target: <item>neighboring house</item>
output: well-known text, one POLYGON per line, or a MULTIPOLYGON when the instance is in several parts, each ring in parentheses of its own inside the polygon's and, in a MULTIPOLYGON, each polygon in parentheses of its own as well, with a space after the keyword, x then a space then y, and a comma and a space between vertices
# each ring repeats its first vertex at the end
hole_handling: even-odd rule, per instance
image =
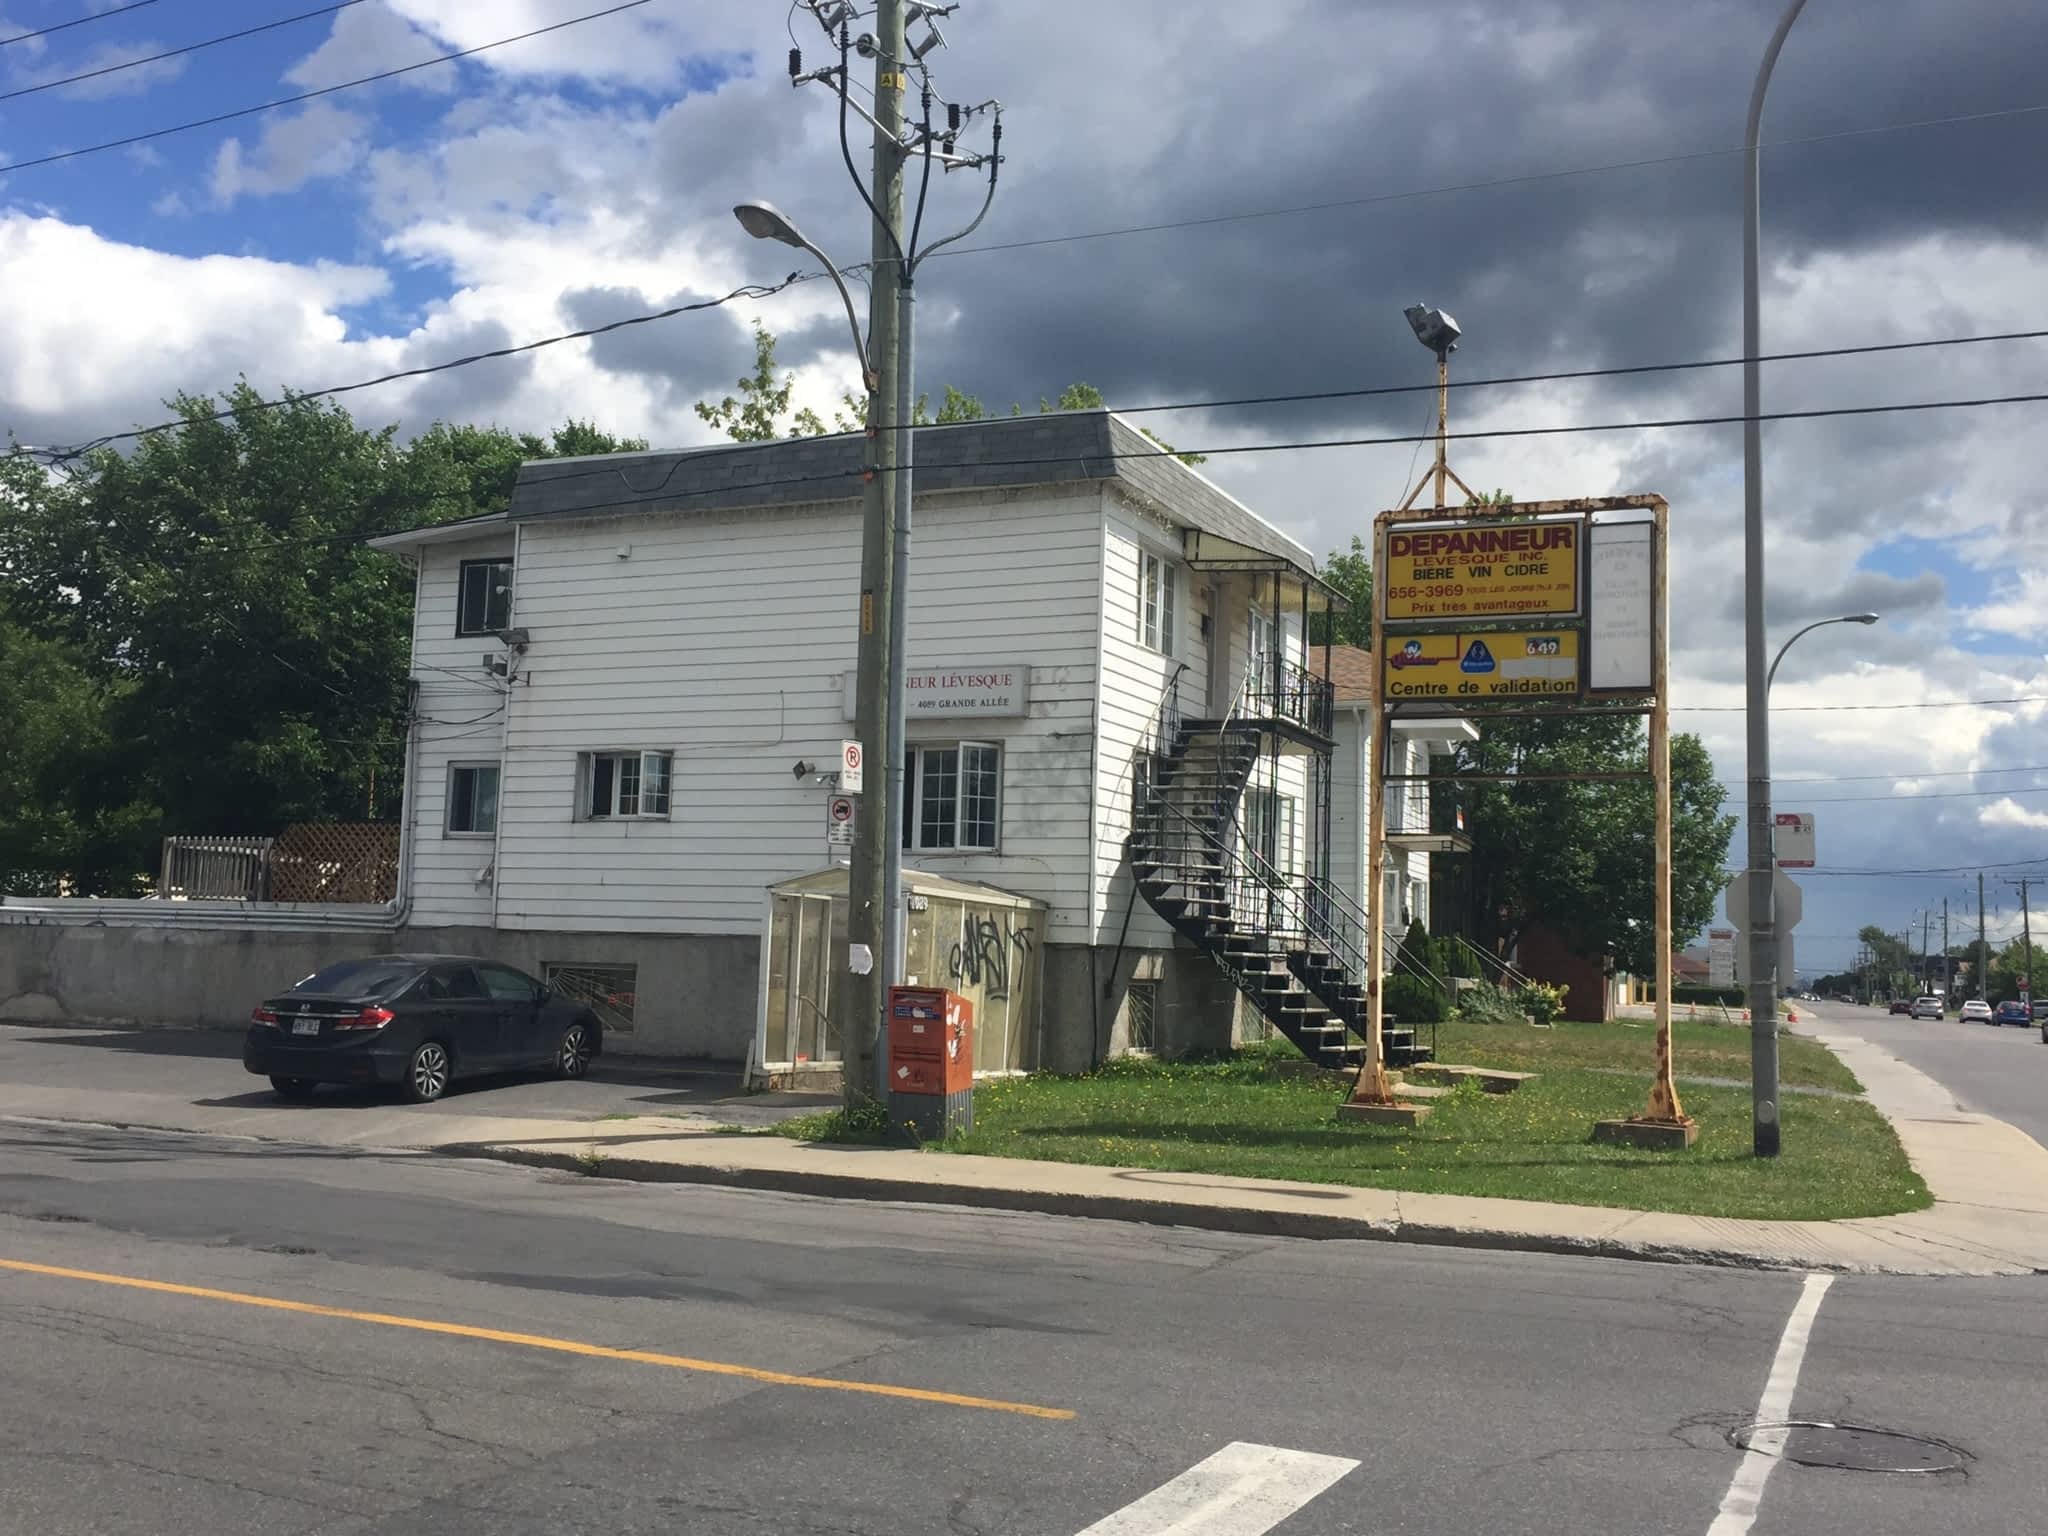
MULTIPOLYGON (((1430 760, 1478 739, 1478 731, 1467 719, 1416 716, 1393 721, 1385 791, 1387 836, 1382 881, 1384 923, 1388 944, 1399 945, 1412 921, 1432 926, 1430 905, 1432 852, 1454 854, 1470 850, 1470 840, 1462 833, 1431 833, 1431 793, 1421 779, 1430 773, 1430 760)), ((1311 668, 1327 671, 1333 685, 1336 714, 1331 870, 1333 880, 1362 906, 1368 857, 1366 837, 1373 685, 1371 652, 1361 648, 1339 645, 1313 649, 1311 668)))

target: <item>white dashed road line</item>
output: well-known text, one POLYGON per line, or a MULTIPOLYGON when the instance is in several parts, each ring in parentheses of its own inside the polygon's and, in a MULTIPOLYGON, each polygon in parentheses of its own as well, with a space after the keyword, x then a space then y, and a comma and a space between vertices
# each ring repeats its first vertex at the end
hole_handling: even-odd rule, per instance
MULTIPOLYGON (((1784 1329, 1754 1421, 1762 1425, 1780 1424, 1790 1416, 1794 1394, 1816 1315, 1834 1276, 1815 1274, 1807 1276, 1800 1296, 1784 1329)), ((1763 1488, 1783 1449, 1788 1434, 1783 1428, 1756 1431, 1706 1536, 1747 1536, 1756 1520, 1763 1488)))
POLYGON ((1078 1536, 1262 1536, 1334 1485, 1360 1464, 1355 1460, 1236 1441, 1144 1497, 1086 1528, 1078 1536))

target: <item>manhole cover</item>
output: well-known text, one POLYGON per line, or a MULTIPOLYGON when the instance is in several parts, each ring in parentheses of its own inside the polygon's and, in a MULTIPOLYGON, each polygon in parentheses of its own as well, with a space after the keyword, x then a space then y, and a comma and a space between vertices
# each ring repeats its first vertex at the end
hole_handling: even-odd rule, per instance
POLYGON ((1815 1421, 1754 1423, 1734 1430, 1729 1438, 1740 1448, 1770 1450, 1773 1439, 1783 1441, 1776 1452, 1782 1459, 1802 1465, 1868 1472, 1903 1474, 1937 1473, 1960 1470, 1970 1458, 1964 1450, 1937 1440, 1879 1428, 1815 1421))

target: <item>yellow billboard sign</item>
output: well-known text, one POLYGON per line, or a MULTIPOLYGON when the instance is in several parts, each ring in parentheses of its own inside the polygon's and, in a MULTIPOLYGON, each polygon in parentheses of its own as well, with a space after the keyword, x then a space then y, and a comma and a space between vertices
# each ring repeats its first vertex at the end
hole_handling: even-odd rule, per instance
POLYGON ((1387 637, 1383 684, 1387 700, 1479 700, 1576 694, 1579 690, 1580 635, 1575 629, 1474 634, 1441 633, 1387 637))
POLYGON ((1386 553, 1386 617, 1389 621, 1567 615, 1578 613, 1583 520, 1574 518, 1542 522, 1494 523, 1470 522, 1451 527, 1388 530, 1386 553))

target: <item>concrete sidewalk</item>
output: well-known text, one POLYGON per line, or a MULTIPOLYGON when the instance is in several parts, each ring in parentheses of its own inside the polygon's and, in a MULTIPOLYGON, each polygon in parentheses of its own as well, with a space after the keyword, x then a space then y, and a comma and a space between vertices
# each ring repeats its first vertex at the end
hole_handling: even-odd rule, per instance
POLYGON ((1896 1217, 1824 1222, 1745 1220, 1144 1170, 801 1143, 775 1137, 706 1134, 701 1124, 559 1125, 544 1135, 529 1121, 518 1141, 444 1145, 439 1150, 646 1181, 701 1183, 837 1197, 1036 1211, 1232 1231, 1320 1238, 1370 1239, 1762 1267, 1925 1275, 2014 1275, 2048 1271, 2048 1150, 2002 1121, 1963 1112, 1932 1078, 1854 1037, 1820 1036, 1866 1084, 1871 1101, 1892 1120, 1911 1160, 1937 1198, 1932 1209, 1896 1217))

